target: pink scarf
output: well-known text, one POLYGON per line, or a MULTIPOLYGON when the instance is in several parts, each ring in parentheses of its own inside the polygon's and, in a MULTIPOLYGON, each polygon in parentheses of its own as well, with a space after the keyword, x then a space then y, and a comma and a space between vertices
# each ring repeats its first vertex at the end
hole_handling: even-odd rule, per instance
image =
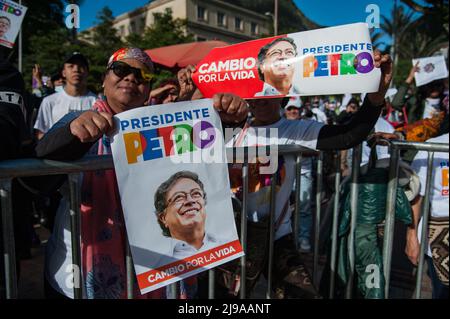
MULTIPOLYGON (((85 276, 87 298, 127 299, 125 258, 126 246, 126 237, 125 226, 116 177, 114 170, 105 170, 84 173, 82 188, 81 221, 81 244, 83 272, 85 276)), ((135 298, 142 299, 164 298, 165 294, 164 288, 142 295, 135 284, 134 291, 135 298)), ((105 135, 98 143, 97 155, 111 154, 109 140, 105 135)), ((97 100, 93 106, 94 110, 114 114, 106 101, 97 100)))

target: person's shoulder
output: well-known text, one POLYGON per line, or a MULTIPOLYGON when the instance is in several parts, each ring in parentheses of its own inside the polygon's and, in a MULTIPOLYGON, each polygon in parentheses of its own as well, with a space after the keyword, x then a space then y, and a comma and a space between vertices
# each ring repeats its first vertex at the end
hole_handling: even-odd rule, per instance
POLYGON ((54 93, 49 95, 43 98, 40 104, 40 109, 44 109, 53 108, 56 104, 60 103, 60 101, 64 99, 64 94, 63 96, 62 92, 56 92, 54 93))
POLYGON ((42 100, 41 104, 51 104, 64 97, 64 96, 63 92, 56 92, 54 93, 53 93, 44 97, 42 100))

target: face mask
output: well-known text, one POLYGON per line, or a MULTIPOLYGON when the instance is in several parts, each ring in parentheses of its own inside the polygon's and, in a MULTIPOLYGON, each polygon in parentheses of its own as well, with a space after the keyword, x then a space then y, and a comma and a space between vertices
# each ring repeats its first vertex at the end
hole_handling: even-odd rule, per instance
POLYGON ((440 99, 438 98, 427 98, 426 101, 427 106, 432 107, 438 110, 439 110, 440 106, 440 99))
POLYGON ((60 86, 56 86, 55 88, 55 92, 57 92, 58 93, 63 91, 63 86, 62 85, 60 86))

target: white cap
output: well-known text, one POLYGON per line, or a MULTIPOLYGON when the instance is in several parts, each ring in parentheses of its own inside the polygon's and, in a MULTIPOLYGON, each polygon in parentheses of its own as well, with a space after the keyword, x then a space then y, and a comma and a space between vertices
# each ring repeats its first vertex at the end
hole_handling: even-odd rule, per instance
POLYGON ((302 105, 301 100, 299 96, 292 96, 291 98, 290 96, 288 103, 287 103, 285 108, 287 108, 291 106, 298 108, 301 108, 302 105))

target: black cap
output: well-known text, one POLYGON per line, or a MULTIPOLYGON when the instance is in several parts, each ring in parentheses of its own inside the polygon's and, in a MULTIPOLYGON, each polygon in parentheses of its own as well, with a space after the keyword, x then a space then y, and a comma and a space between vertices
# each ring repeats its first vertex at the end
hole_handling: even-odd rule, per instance
POLYGON ((78 61, 82 63, 88 68, 89 68, 89 64, 87 59, 84 55, 79 52, 76 52, 76 51, 67 55, 64 60, 63 64, 68 63, 72 63, 76 61, 78 61))

